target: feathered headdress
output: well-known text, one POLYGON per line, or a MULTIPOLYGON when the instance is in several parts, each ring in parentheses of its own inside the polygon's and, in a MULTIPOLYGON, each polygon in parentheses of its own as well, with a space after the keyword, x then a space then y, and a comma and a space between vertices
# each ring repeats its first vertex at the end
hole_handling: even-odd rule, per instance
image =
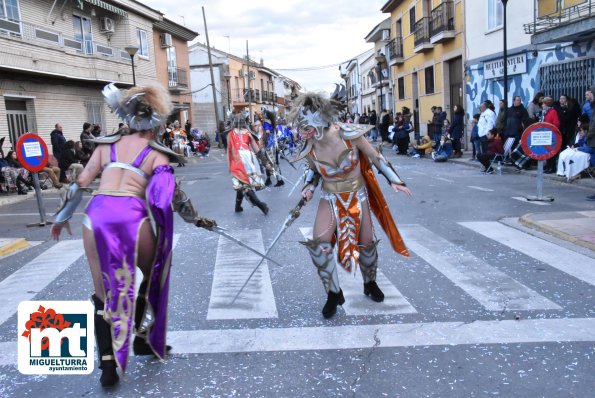
POLYGON ((124 93, 116 87, 113 83, 109 83, 102 91, 106 102, 113 112, 120 118, 133 130, 141 131, 151 129, 159 126, 163 124, 173 109, 169 94, 164 88, 159 85, 149 85, 145 87, 134 87, 124 93))

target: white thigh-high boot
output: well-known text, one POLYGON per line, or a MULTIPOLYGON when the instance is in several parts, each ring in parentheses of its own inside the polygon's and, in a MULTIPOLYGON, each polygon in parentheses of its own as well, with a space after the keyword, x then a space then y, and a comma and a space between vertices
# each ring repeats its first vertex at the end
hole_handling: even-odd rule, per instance
POLYGON ((331 243, 309 240, 301 243, 305 245, 310 253, 313 263, 317 269, 317 272, 327 293, 327 301, 321 312, 326 319, 330 318, 336 313, 338 305, 342 305, 345 301, 339 282, 335 257, 331 243))

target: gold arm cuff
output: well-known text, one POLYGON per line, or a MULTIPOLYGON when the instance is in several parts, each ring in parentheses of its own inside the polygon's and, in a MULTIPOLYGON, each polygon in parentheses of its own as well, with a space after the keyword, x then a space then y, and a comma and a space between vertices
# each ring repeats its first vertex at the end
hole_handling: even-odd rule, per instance
POLYGON ((323 181, 322 185, 322 189, 327 192, 331 193, 344 192, 355 192, 362 188, 365 184, 365 181, 362 175, 360 175, 356 178, 340 181, 323 181))
POLYGON ((115 360, 115 356, 113 355, 103 355, 101 358, 102 361, 107 360, 115 360))

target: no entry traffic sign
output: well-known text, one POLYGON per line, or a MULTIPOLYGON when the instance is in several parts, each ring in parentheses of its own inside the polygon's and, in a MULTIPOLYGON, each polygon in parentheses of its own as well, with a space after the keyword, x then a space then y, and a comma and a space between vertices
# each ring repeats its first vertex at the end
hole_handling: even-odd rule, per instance
POLYGON ((531 125, 525 129, 521 138, 521 145, 526 155, 535 160, 546 160, 551 158, 557 154, 560 150, 562 142, 562 138, 559 129, 553 124, 543 122, 539 122, 531 125))
POLYGON ((26 133, 19 138, 16 145, 17 157, 23 167, 32 172, 38 172, 43 170, 46 166, 48 162, 48 149, 46 143, 37 134, 31 133, 26 133))

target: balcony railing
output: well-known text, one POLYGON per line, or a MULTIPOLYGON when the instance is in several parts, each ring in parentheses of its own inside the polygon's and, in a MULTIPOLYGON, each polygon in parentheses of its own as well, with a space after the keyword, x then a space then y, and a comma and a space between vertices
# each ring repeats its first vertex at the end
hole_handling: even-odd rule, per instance
POLYGON ((417 21, 414 26, 414 48, 425 43, 430 43, 429 24, 429 17, 424 17, 417 21))
POLYGON ((533 23, 524 24, 523 26, 526 34, 534 34, 542 32, 564 25, 572 23, 595 16, 595 0, 586 0, 583 3, 565 8, 560 10, 534 19, 533 23))
POLYGON ((253 89, 250 90, 246 89, 233 89, 232 92, 232 98, 234 102, 238 102, 239 103, 243 102, 248 103, 250 99, 251 100, 251 102, 256 102, 255 90, 253 89), (250 92, 250 98, 249 97, 249 90, 250 92))
POLYGON ((188 75, 186 69, 178 68, 168 68, 168 84, 170 89, 179 89, 188 87, 188 75))
POLYGON ((430 37, 445 31, 451 31, 455 30, 454 25, 454 4, 452 0, 447 0, 442 3, 431 11, 430 28, 430 37))
POLYGON ((109 46, 108 44, 89 40, 81 40, 74 37, 65 35, 59 31, 21 21, 11 21, 4 19, 0 19, 0 37, 4 35, 10 38, 27 41, 39 46, 60 48, 70 50, 74 50, 82 55, 87 55, 98 54, 118 60, 130 61, 130 56, 125 50, 109 46))
POLYGON ((402 62, 404 57, 403 48, 403 37, 397 37, 393 39, 388 43, 388 56, 391 64, 398 62, 402 62))

